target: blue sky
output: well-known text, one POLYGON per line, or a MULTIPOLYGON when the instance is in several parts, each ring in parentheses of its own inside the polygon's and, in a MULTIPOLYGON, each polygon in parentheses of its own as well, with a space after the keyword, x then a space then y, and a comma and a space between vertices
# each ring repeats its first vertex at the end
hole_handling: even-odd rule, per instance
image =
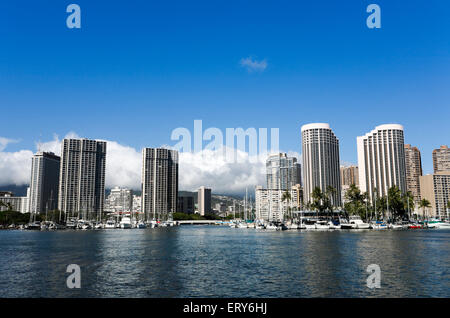
POLYGON ((21 141, 7 146, 6 151, 33 149, 38 140, 50 141, 55 133, 62 137, 72 130, 83 137, 113 140, 135 148, 176 143, 170 140, 171 131, 178 127, 193 128, 193 119, 202 119, 204 128, 217 127, 224 130, 228 127, 280 127, 280 149, 301 152, 300 126, 310 122, 329 122, 341 142, 341 161, 356 163, 356 136, 365 134, 380 124, 394 122, 405 126, 405 142, 420 147, 425 173, 432 172, 431 150, 450 142, 449 112, 450 84, 450 1, 368 1, 358 0, 336 1, 94 1, 17 1, 0 2, 0 106, 2 117, 0 136, 21 141), (82 28, 78 30, 66 28, 66 5, 76 3, 81 6, 82 28), (381 6, 382 29, 368 29, 366 25, 366 6, 375 2, 381 6), (264 71, 248 72, 239 62, 246 57, 268 62, 264 71))

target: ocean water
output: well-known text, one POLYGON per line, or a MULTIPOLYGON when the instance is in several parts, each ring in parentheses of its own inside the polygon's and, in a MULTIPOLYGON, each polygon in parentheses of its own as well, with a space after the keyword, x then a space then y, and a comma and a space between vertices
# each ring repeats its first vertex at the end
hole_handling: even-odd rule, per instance
POLYGON ((450 230, 362 231, 285 231, 267 232, 250 229, 238 229, 215 226, 196 226, 186 225, 181 227, 148 229, 37 232, 39 231, 0 231, 0 297, 7 297, 450 297, 450 230), (78 264, 81 270, 81 288, 69 289, 65 282, 69 275, 66 271, 68 264, 78 264), (381 288, 367 288, 366 280, 370 274, 366 270, 369 264, 378 264, 381 270, 381 288))

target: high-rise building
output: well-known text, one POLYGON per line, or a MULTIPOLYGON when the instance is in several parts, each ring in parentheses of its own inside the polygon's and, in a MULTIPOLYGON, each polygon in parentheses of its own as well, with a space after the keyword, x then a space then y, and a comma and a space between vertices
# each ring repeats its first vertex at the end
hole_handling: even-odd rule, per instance
POLYGON ((340 166, 341 184, 343 186, 349 186, 353 184, 357 186, 359 186, 359 179, 358 166, 352 166, 340 166))
POLYGON ((256 214, 256 218, 262 220, 271 221, 275 221, 279 222, 284 220, 285 215, 289 208, 293 210, 297 209, 296 203, 299 202, 298 197, 298 190, 296 186, 288 190, 291 196, 291 200, 282 200, 284 194, 287 190, 275 189, 265 189, 261 186, 257 186, 255 192, 256 214))
POLYGON ((107 196, 105 210, 111 212, 133 212, 133 192, 131 189, 121 188, 116 186, 115 188, 111 189, 110 194, 107 196))
POLYGON ((141 196, 135 195, 133 195, 133 199, 132 210, 133 213, 140 213, 142 212, 141 203, 142 205, 142 200, 141 196))
MULTIPOLYGON (((450 200, 450 172, 438 172, 438 173, 420 176, 420 182, 421 198, 429 201, 431 206, 431 211, 427 211, 427 217, 436 217, 442 219, 449 217, 449 212, 447 208, 447 204, 450 200)), ((419 209, 419 213, 422 214, 422 209, 419 209)))
POLYGON ((203 216, 210 213, 211 211, 211 189, 203 186, 201 186, 198 190, 198 208, 199 214, 203 216))
POLYGON ((442 172, 446 172, 450 171, 450 150, 447 145, 442 145, 439 149, 435 149, 432 154, 433 162, 434 173, 442 172))
POLYGON ((106 142, 86 139, 63 139, 61 146, 61 159, 58 198, 58 209, 69 214, 76 212, 80 213, 81 217, 91 219, 99 217, 103 211, 104 206, 105 190, 106 147, 106 142))
POLYGON ((406 189, 412 193, 415 202, 421 201, 420 188, 420 176, 422 176, 422 172, 421 155, 419 150, 417 147, 413 147, 409 144, 405 144, 405 158, 406 180, 406 189))
POLYGON ((297 158, 293 157, 288 157, 286 153, 280 153, 276 154, 269 155, 269 156, 266 162, 266 169, 267 189, 282 189, 286 190, 297 184, 301 184, 301 167, 299 163, 297 163, 297 158))
POLYGON ((168 214, 176 212, 177 207, 178 189, 178 152, 174 150, 159 148, 144 148, 142 152, 143 157, 142 174, 142 211, 145 215, 147 220, 157 219, 158 220, 167 220, 168 214))
POLYGON ((405 151, 403 126, 398 124, 386 124, 375 127, 375 129, 363 136, 357 137, 358 166, 359 174, 359 185, 362 192, 367 192, 370 198, 386 196, 388 189, 396 185, 405 194, 406 188, 405 151))
POLYGON ((332 199, 332 205, 338 207, 342 205, 341 198, 340 166, 339 151, 339 141, 327 123, 313 123, 302 126, 301 131, 302 137, 303 178, 304 182, 303 186, 304 192, 304 202, 308 203, 312 201, 311 194, 315 187, 320 188, 322 192, 326 192, 329 185, 335 189, 332 199))
POLYGON ((348 190, 352 184, 357 185, 355 186, 359 187, 359 179, 358 168, 359 167, 351 165, 353 166, 341 166, 340 168, 341 182, 341 197, 344 204, 346 201, 345 196, 348 190))
POLYGON ((0 204, 0 212, 5 211, 7 211, 10 207, 11 211, 12 211, 24 213, 28 213, 29 211, 29 201, 30 189, 28 186, 27 191, 27 196, 23 197, 18 197, 14 196, 14 193, 10 191, 0 191, 0 202, 4 204, 0 204))
POLYGON ((179 196, 178 199, 178 205, 177 212, 185 213, 187 214, 191 214, 195 212, 194 198, 195 197, 186 195, 187 196, 179 196))
POLYGON ((39 152, 32 156, 32 160, 30 190, 30 196, 29 201, 31 213, 41 213, 57 209, 58 205, 58 195, 60 166, 60 157, 50 152, 39 152))

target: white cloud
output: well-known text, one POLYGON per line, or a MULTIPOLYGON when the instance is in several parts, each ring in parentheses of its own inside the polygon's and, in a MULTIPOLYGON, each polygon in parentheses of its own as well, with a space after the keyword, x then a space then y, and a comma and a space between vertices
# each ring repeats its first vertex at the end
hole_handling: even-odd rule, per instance
POLYGON ((9 138, 0 137, 0 151, 2 151, 6 148, 9 143, 14 143, 18 142, 18 140, 8 139, 9 138))
POLYGON ((268 64, 267 63, 266 59, 259 61, 250 57, 246 57, 248 58, 242 58, 240 61, 240 65, 245 68, 248 72, 262 72, 266 69, 268 64))
MULTIPOLYGON (((223 154, 223 149, 217 150, 204 150, 198 153, 182 152, 179 157, 179 190, 195 191, 201 186, 211 187, 214 193, 230 194, 235 193, 243 193, 247 187, 251 193, 256 185, 265 185, 265 155, 260 155, 260 161, 249 157, 248 153, 236 150, 237 161, 230 162, 223 154)), ((142 160, 141 151, 114 141, 107 141, 106 175, 105 181, 107 189, 117 186, 132 188, 136 190, 140 190, 142 160)), ((29 184, 30 177, 32 150, 22 150, 17 152, 6 152, 0 151, 0 185, 17 184, 15 185, 29 184)), ((52 140, 40 143, 40 151, 51 151, 59 155, 61 141, 56 134, 52 140)), ((289 155, 295 156, 300 159, 298 152, 288 151, 289 155)), ((76 133, 70 132, 66 137, 78 138, 76 133)))

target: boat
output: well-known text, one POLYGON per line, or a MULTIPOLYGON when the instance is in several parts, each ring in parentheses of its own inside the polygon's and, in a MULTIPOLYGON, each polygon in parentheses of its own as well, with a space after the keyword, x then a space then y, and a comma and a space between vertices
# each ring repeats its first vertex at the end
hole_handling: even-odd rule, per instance
POLYGON ((139 221, 138 225, 137 223, 137 228, 140 229, 144 229, 146 228, 146 224, 142 221, 139 221))
POLYGON ((397 230, 402 229, 404 229, 404 226, 401 224, 390 224, 390 228, 393 229, 397 230))
POLYGON ((329 229, 341 229, 341 226, 339 222, 334 220, 330 220, 328 223, 329 229))
POLYGON ((152 228, 156 228, 158 225, 157 221, 155 220, 151 220, 148 225, 148 227, 152 228))
POLYGON ((422 225, 415 223, 411 224, 407 227, 410 229, 421 229, 422 227, 422 225))
MULTIPOLYGON (((354 215, 350 217, 349 224, 352 225, 351 229, 369 229, 370 227, 371 226, 367 223, 363 222, 361 218, 358 216, 354 215)), ((342 224, 341 227, 342 229, 342 224)))
POLYGON ((450 229, 450 222, 446 221, 440 221, 436 223, 435 224, 435 228, 438 229, 450 229))
POLYGON ((240 222, 236 224, 236 228, 247 228, 247 224, 243 222, 240 222))
POLYGON ((116 228, 116 222, 114 220, 110 219, 111 220, 107 220, 104 226, 105 229, 112 229, 116 228))
POLYGON ((328 223, 329 222, 322 220, 315 222, 315 229, 318 230, 328 230, 330 228, 328 223))
POLYGON ((370 228, 376 230, 383 230, 388 228, 387 224, 381 221, 374 221, 376 222, 371 222, 370 224, 370 228))
POLYGON ((132 228, 131 219, 128 217, 123 217, 120 222, 120 228, 124 229, 128 229, 132 228))
POLYGON ((271 223, 267 225, 266 225, 265 229, 268 230, 277 230, 277 226, 275 224, 271 223))
POLYGON ((101 223, 97 223, 96 225, 95 223, 94 229, 103 229, 105 225, 101 223))

